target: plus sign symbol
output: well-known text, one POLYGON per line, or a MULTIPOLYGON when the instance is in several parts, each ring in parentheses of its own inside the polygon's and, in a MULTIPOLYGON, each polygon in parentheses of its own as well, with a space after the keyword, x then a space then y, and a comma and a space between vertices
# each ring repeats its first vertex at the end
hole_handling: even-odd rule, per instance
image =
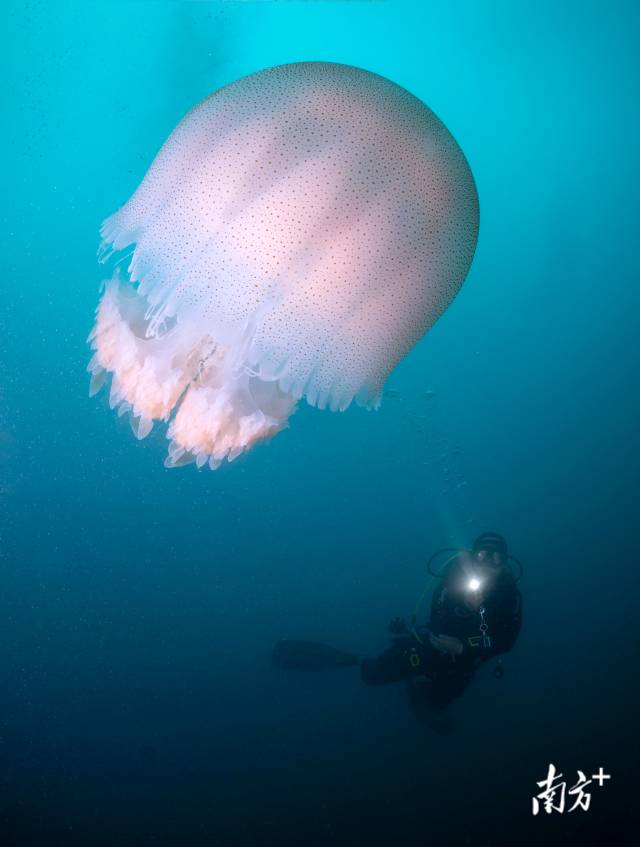
POLYGON ((605 780, 611 779, 611 775, 605 774, 601 766, 597 774, 592 774, 592 780, 599 783, 599 786, 602 787, 605 780))

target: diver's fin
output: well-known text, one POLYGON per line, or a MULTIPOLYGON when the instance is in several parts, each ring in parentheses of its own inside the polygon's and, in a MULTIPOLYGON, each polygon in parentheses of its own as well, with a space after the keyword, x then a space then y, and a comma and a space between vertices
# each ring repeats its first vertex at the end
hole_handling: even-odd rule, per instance
POLYGON ((360 661, 355 655, 318 642, 298 640, 282 639, 275 644, 272 655, 272 661, 274 667, 305 671, 316 671, 348 666, 359 665, 360 661))

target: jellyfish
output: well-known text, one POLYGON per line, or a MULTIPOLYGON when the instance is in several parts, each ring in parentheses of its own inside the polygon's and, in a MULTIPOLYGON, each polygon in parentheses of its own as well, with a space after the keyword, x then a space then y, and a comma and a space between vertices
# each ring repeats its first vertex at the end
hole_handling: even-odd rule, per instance
POLYGON ((190 463, 214 469, 284 429, 302 398, 319 409, 344 410, 353 402, 377 409, 388 374, 445 311, 462 285, 474 255, 480 211, 473 177, 464 155, 449 131, 426 105, 402 87, 369 71, 339 64, 306 61, 265 69, 217 90, 194 107, 172 132, 129 201, 102 224, 99 259, 114 268, 103 288, 90 341, 93 353, 89 366, 92 395, 110 378, 109 404, 121 415, 128 414, 136 437, 144 439, 156 422, 164 422, 169 440, 167 467, 190 463))

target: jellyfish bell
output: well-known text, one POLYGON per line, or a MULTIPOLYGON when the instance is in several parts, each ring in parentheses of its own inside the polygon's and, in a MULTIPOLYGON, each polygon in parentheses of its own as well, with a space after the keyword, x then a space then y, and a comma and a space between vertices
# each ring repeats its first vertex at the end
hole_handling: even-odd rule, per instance
POLYGON ((478 234, 478 202, 472 174, 460 148, 441 121, 420 101, 400 86, 368 71, 338 64, 314 62, 280 66, 257 72, 213 93, 194 108, 173 131, 130 200, 102 224, 99 256, 104 263, 119 254, 130 257, 126 270, 121 259, 104 287, 92 333, 91 392, 97 391, 111 376, 110 405, 130 417, 135 434, 144 438, 157 420, 168 423, 169 467, 192 462, 214 468, 285 428, 301 397, 321 409, 344 410, 353 402, 377 408, 388 374, 441 315, 459 290, 471 263, 478 234))

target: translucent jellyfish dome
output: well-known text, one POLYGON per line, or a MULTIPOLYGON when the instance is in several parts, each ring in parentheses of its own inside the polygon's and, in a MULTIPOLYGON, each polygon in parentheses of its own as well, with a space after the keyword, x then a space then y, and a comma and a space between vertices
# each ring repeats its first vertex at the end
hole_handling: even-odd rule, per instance
POLYGON ((214 468, 283 430, 301 398, 321 409, 344 410, 353 402, 377 408, 388 374, 445 310, 463 283, 476 248, 479 214, 474 180, 464 155, 442 122, 418 99, 394 83, 368 71, 339 64, 309 62, 269 68, 236 81, 205 98, 176 126, 130 200, 102 225, 101 261, 124 250, 130 262, 117 261, 112 278, 106 282, 90 338, 94 354, 90 363, 92 394, 111 376, 110 406, 130 415, 135 435, 144 438, 157 420, 167 424, 170 467, 192 462, 214 468))

